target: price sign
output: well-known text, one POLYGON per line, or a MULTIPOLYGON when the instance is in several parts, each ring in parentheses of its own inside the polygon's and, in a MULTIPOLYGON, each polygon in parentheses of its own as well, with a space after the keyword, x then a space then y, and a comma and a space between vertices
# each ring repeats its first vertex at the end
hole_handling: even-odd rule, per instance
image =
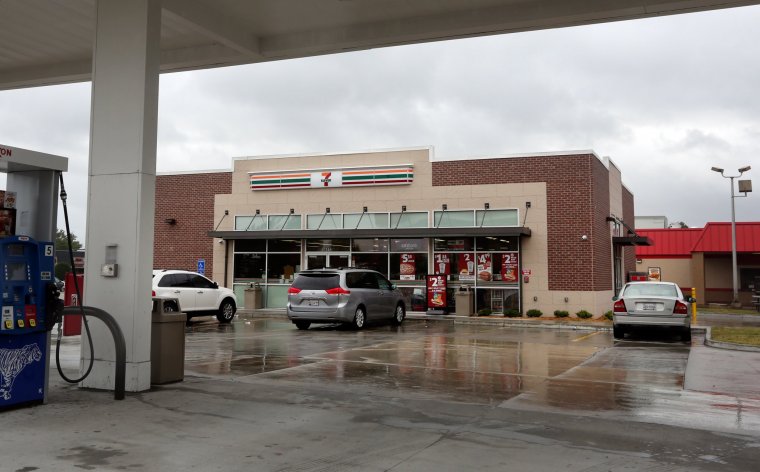
POLYGON ((437 253, 434 257, 434 268, 435 274, 442 275, 449 275, 451 270, 451 260, 449 254, 437 253))
POLYGON ((429 310, 445 310, 447 306, 446 292, 447 286, 446 275, 427 275, 427 305, 429 310))
POLYGON ((501 254, 502 260, 502 265, 501 272, 502 280, 506 282, 518 282, 518 272, 519 262, 518 253, 514 252, 515 253, 505 253, 501 254))
POLYGON ((411 253, 400 254, 400 280, 414 280, 416 272, 415 254, 411 253))

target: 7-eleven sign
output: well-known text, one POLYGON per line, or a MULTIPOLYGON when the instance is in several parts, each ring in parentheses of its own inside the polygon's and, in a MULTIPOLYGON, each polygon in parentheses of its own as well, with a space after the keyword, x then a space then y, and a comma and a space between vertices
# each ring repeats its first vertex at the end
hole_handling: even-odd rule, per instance
POLYGON ((338 187, 342 186, 342 172, 338 171, 322 171, 318 172, 311 172, 311 187, 338 187))

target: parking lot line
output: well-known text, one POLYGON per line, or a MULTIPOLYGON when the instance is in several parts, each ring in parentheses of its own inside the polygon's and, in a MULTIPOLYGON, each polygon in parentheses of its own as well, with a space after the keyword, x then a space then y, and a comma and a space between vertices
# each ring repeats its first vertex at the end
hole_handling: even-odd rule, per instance
POLYGON ((576 339, 572 340, 572 342, 576 342, 590 337, 598 334, 602 332, 600 331, 596 331, 591 333, 580 337, 576 339))

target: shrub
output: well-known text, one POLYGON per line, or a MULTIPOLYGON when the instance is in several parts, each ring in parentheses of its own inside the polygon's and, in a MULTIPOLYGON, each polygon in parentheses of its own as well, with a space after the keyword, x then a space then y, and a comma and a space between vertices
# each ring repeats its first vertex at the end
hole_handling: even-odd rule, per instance
POLYGON ((521 316, 519 311, 516 309, 506 309, 508 310, 504 310, 504 316, 507 317, 519 317, 521 316))
POLYGON ((558 318, 564 318, 569 316, 569 312, 564 310, 555 310, 554 312, 554 316, 558 318))
POLYGON ((576 313, 576 316, 581 319, 587 319, 592 318, 593 314, 585 310, 580 310, 580 311, 576 313))
POLYGON ((480 309, 478 312, 478 316, 488 316, 492 314, 493 313, 491 309, 487 308, 483 308, 485 309, 480 309))
POLYGON ((541 310, 535 309, 531 309, 527 311, 526 314, 529 317, 539 317, 543 314, 541 310))
POLYGON ((610 310, 604 313, 604 317, 608 320, 613 320, 613 312, 610 310))

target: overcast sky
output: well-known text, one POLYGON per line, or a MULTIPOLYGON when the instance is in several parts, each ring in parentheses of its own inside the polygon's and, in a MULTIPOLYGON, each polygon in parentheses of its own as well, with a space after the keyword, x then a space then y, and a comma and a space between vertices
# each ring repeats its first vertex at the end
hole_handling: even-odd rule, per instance
MULTIPOLYGON (((157 161, 158 172, 230 169, 232 156, 337 152, 433 145, 437 159, 591 149, 601 156, 608 156, 621 168, 624 184, 634 193, 636 215, 659 215, 699 228, 709 221, 730 221, 730 182, 709 170, 713 166, 735 171, 746 164, 755 167, 742 178, 754 180, 755 193, 736 199, 737 221, 760 221, 760 6, 633 21, 390 48, 328 56, 165 75, 161 75, 157 161)), ((89 137, 90 83, 0 92, 0 143, 70 157, 66 178, 72 231, 84 240, 89 137)))

